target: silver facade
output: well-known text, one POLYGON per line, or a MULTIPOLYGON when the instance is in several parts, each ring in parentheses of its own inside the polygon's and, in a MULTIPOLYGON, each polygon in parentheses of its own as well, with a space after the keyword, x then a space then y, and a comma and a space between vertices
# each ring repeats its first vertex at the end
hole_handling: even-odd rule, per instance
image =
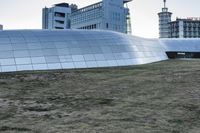
POLYGON ((173 40, 163 39, 160 40, 156 39, 146 39, 120 33, 108 31, 96 31, 74 30, 12 30, 10 31, 0 31, 0 72, 18 71, 29 70, 40 70, 63 69, 86 68, 104 67, 121 66, 144 64, 168 59, 168 58, 165 52, 168 51, 178 51, 176 50, 185 51, 196 51, 200 52, 200 39, 171 39, 173 40))

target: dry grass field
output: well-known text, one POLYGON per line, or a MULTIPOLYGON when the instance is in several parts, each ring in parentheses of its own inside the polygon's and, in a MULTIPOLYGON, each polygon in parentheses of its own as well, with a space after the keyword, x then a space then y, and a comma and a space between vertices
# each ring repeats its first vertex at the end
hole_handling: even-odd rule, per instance
POLYGON ((114 68, 84 69, 76 70, 64 70, 42 71, 28 72, 0 73, 0 132, 5 133, 200 133, 200 60, 193 60, 189 61, 179 60, 171 60, 145 65, 114 68))

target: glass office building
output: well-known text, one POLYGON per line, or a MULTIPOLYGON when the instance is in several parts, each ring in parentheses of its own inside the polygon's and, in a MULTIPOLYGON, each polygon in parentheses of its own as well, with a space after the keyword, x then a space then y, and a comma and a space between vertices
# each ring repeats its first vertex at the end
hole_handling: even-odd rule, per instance
POLYGON ((110 30, 128 34, 131 34, 132 30, 131 29, 131 23, 130 12, 128 6, 126 6, 128 2, 133 1, 131 0, 104 0, 102 1, 94 4, 78 9, 76 5, 70 5, 66 3, 56 4, 54 7, 50 8, 44 8, 43 11, 43 29, 93 29, 97 29, 110 30), (54 23, 58 24, 55 26, 50 26, 54 24, 54 23), (60 9, 58 10, 54 10, 58 8, 60 9), (56 16, 57 14, 60 16, 56 16), (64 14, 63 15, 59 15, 60 14, 64 14), (51 17, 46 17, 49 16, 51 17))
POLYGON ((147 39, 124 34, 110 31, 90 30, 92 31, 80 30, 4 30, 0 32, 0 72, 20 71, 29 70, 41 70, 64 69, 87 68, 103 67, 122 66, 134 65, 150 63, 169 59, 168 58, 166 52, 200 52, 200 39, 147 39))

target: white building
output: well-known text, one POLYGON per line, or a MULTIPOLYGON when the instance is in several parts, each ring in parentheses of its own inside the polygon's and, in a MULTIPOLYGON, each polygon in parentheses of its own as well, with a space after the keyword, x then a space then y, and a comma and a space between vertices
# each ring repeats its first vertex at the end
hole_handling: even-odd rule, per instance
POLYGON ((166 6, 166 0, 164 0, 164 8, 162 8, 162 12, 158 13, 159 19, 159 37, 162 38, 167 38, 171 37, 169 35, 169 25, 170 27, 169 22, 171 22, 171 18, 172 14, 171 12, 168 12, 168 8, 166 6))
POLYGON ((3 30, 3 25, 0 24, 0 30, 3 30))
POLYGON ((170 34, 169 32, 170 38, 200 38, 200 18, 191 18, 183 19, 177 18, 176 20, 169 23, 170 25, 170 30, 169 28, 170 34))
POLYGON ((42 23, 42 28, 45 29, 69 29, 70 27, 70 22, 71 6, 70 8, 69 4, 65 3, 61 3, 59 4, 55 4, 55 6, 51 8, 43 8, 42 23))
MULTIPOLYGON (((70 29, 68 28, 77 29, 97 29, 110 30, 124 33, 131 34, 131 29, 130 12, 128 7, 124 7, 126 6, 128 2, 133 1, 131 0, 102 0, 104 1, 100 2, 84 7, 80 9, 77 9, 77 6, 69 6, 69 4, 65 3, 67 5, 65 6, 60 7, 60 4, 58 4, 50 9, 46 8, 43 9, 43 29, 70 29), (58 5, 61 13, 65 13, 65 19, 62 19, 61 26, 59 26, 63 28, 58 28, 58 26, 54 26, 53 23, 58 23, 58 22, 55 18, 55 9, 53 8, 58 8, 58 5), (47 18, 46 16, 52 16, 47 18), (66 11, 67 9, 67 12, 63 12, 66 11)), ((59 13, 57 9, 57 14, 59 13)), ((61 3, 62 6, 64 4, 62 3, 61 3)))

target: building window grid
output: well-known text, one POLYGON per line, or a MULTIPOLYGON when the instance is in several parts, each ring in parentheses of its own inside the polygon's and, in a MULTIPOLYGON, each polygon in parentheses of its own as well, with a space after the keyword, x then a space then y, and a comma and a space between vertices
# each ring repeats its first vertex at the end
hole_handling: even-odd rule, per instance
POLYGON ((84 8, 78 10, 71 15, 78 15, 83 13, 86 12, 99 8, 103 7, 102 6, 102 2, 101 2, 94 4, 84 8))
POLYGON ((80 23, 86 22, 90 20, 97 19, 101 17, 102 17, 102 10, 100 9, 96 9, 88 12, 85 12, 81 14, 75 16, 71 16, 71 25, 74 25, 80 23))
MULTIPOLYGON (((195 38, 200 37, 200 22, 192 22, 184 21, 183 24, 183 37, 186 38, 195 38)), ((180 21, 175 21, 177 22, 171 22, 170 25, 170 29, 169 27, 170 31, 170 35, 172 38, 177 37, 179 37, 179 26, 178 22, 180 21)))

